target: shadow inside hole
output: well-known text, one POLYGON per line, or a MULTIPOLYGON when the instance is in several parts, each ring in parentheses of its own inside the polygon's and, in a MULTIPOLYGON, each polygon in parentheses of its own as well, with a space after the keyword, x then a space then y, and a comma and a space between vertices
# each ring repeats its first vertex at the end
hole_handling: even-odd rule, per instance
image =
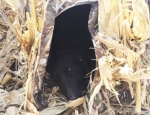
MULTIPOLYGON (((94 69, 95 69, 96 64, 97 63, 91 59, 96 59, 94 49, 89 49, 94 47, 93 45, 92 38, 88 29, 88 22, 91 5, 89 4, 84 4, 86 5, 81 5, 73 7, 65 11, 58 16, 55 20, 55 24, 54 29, 51 46, 50 50, 49 57, 46 68, 46 70, 50 75, 51 76, 47 79, 51 79, 54 81, 55 85, 59 86, 60 90, 69 100, 73 100, 82 96, 83 92, 87 91, 87 86, 89 81, 89 77, 85 76, 94 69)), ((93 75, 94 77, 94 73, 93 71, 93 75)))

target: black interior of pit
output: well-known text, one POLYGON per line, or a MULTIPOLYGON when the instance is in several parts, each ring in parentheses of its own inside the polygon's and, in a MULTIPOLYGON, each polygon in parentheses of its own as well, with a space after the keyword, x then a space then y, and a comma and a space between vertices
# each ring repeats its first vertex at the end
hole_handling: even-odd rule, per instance
POLYGON ((57 49, 58 48, 62 47, 64 48, 65 46, 66 45, 62 46, 59 45, 63 43, 62 42, 65 44, 77 45, 76 46, 75 48, 78 48, 79 44, 84 48, 85 46, 85 50, 88 47, 93 47, 92 41, 91 40, 91 36, 89 32, 86 31, 90 31, 88 29, 88 24, 89 14, 91 7, 91 5, 89 4, 85 5, 82 5, 76 6, 65 11, 57 17, 56 17, 55 21, 54 32, 53 34, 51 47, 50 52, 52 55, 57 49), (77 38, 79 39, 76 39, 77 38), (86 45, 83 45, 84 44, 86 45))
MULTIPOLYGON (((88 49, 91 47, 93 48, 93 44, 91 38, 91 36, 89 32, 88 27, 89 14, 91 7, 91 5, 87 4, 86 5, 82 5, 76 6, 67 10, 62 13, 57 17, 56 16, 54 30, 52 40, 48 62, 49 64, 50 57, 54 55, 56 51, 63 49, 68 49, 68 47, 74 48, 78 50, 86 50, 88 53, 89 51, 90 57, 91 59, 95 59, 95 53, 93 49, 88 49)), ((95 61, 91 61, 93 62, 89 62, 90 70, 90 71, 94 69, 95 69, 95 61)), ((51 87, 55 85, 53 83, 48 81, 50 80, 44 79, 44 82, 47 83, 47 86, 53 88, 51 87)))

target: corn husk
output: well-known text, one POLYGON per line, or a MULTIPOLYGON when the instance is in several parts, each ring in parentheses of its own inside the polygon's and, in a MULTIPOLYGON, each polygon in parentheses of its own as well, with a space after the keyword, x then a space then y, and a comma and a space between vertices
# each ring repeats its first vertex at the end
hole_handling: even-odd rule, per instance
POLYGON ((41 0, 30 0, 32 1, 24 0, 20 1, 16 0, 1 0, 0 13, 0 57, 0 98, 0 111, 4 114, 9 115, 13 114, 32 115, 62 114, 66 115, 71 114, 75 115, 84 114, 90 115, 109 114, 107 115, 116 114, 150 114, 150 96, 148 95, 150 90, 149 86, 150 82, 149 56, 150 54, 149 39, 149 9, 145 0, 98 0, 98 4, 95 0, 79 0, 71 1, 64 0, 52 1, 48 0, 48 2, 41 0), (88 26, 91 34, 97 59, 97 66, 95 70, 92 70, 96 72, 93 82, 91 77, 89 85, 89 90, 86 96, 70 102, 61 94, 59 93, 57 88, 49 89, 46 91, 49 101, 48 107, 42 111, 38 111, 33 100, 33 94, 42 88, 42 78, 45 73, 45 66, 47 61, 50 44, 54 26, 53 26, 55 17, 64 11, 74 6, 84 4, 92 4, 93 6, 90 13, 88 26), (116 89, 117 86, 121 84, 123 80, 127 86, 123 84, 123 88, 127 88, 130 92, 132 100, 130 103, 123 103, 121 99, 123 93, 126 93, 124 89, 116 89), (16 70, 12 70, 11 67, 14 61, 16 70), (5 35, 7 39, 1 40, 5 35), (97 24, 98 26, 98 33, 97 30, 97 24), (98 17, 98 23, 96 22, 98 17))

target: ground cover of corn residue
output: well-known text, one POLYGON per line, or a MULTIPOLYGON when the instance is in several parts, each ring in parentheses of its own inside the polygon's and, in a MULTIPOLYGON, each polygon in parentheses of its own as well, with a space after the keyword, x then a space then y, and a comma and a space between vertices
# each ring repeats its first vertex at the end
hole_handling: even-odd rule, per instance
MULTIPOLYGON (((149 39, 150 35, 149 14, 149 9, 147 4, 148 0, 98 0, 99 9, 98 20, 98 31, 94 37, 95 48, 97 59, 97 68, 95 69, 96 73, 94 81, 90 81, 89 87, 90 87, 88 95, 71 102, 67 102, 63 96, 57 92, 58 88, 47 89, 50 104, 47 108, 39 112, 34 105, 30 96, 32 87, 27 87, 31 84, 31 79, 36 68, 32 68, 36 62, 37 52, 39 42, 43 26, 44 12, 44 8, 47 2, 43 0, 25 0, 0 0, 0 114, 3 115, 54 115, 58 114, 69 115, 73 114, 77 115, 81 114, 86 115, 134 115, 138 114, 143 115, 150 115, 150 61, 150 50, 149 39), (103 50, 104 54, 100 59, 99 56, 103 50)), ((64 2, 63 0, 59 0, 57 4, 64 2)))

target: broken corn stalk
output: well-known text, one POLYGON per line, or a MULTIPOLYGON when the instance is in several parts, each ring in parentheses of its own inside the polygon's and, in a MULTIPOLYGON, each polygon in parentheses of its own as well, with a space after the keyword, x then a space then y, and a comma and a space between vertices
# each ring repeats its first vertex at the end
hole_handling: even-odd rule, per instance
POLYGON ((3 86, 11 79, 11 73, 6 73, 6 74, 1 83, 2 87, 3 86))
MULTIPOLYGON (((135 89, 137 90, 133 90, 133 88, 131 88, 131 84, 129 84, 131 95, 134 96, 133 93, 134 91, 136 101, 135 105, 135 109, 138 114, 141 110, 141 97, 141 84, 141 79, 150 79, 149 75, 149 71, 147 72, 149 65, 144 66, 144 63, 141 63, 140 68, 137 68, 138 65, 136 64, 138 60, 142 60, 141 54, 144 55, 146 43, 145 45, 143 41, 145 41, 150 37, 149 30, 150 30, 149 15, 148 5, 146 4, 145 0, 121 0, 123 1, 117 0, 98 0, 99 6, 99 11, 98 20, 99 32, 97 37, 95 38, 105 45, 106 48, 108 53, 113 56, 114 59, 112 59, 113 63, 113 67, 111 63, 106 63, 108 67, 110 67, 112 74, 107 78, 111 77, 113 81, 114 80, 115 80, 117 76, 117 79, 128 81, 126 82, 131 83, 131 81, 135 81, 136 82, 135 89), (113 74, 114 70, 119 70, 114 72, 113 74), (146 67, 147 68, 142 68, 142 67, 146 67), (143 74, 138 74, 141 73, 143 74)), ((109 55, 105 55, 104 60, 107 60, 109 55)), ((100 73, 101 78, 101 80, 104 76, 100 73)), ((108 86, 105 87, 108 89, 108 86)), ((105 82, 104 85, 106 85, 105 82)))

